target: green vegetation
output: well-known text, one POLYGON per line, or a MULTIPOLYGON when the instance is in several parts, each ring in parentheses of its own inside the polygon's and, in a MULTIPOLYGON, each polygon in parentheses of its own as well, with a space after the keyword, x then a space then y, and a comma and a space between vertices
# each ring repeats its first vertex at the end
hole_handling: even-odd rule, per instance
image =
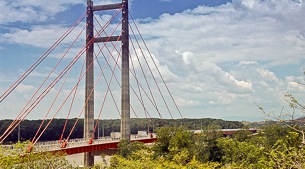
POLYGON ((73 165, 68 162, 64 157, 63 154, 58 153, 52 154, 47 152, 39 153, 27 153, 27 148, 29 144, 29 142, 26 142, 22 143, 18 143, 14 145, 14 150, 9 147, 0 147, 0 169, 15 169, 44 168, 48 169, 67 168, 73 168, 73 165))
POLYGON ((305 168, 305 149, 301 143, 302 139, 299 133, 294 131, 288 127, 284 127, 279 125, 272 125, 266 126, 255 135, 250 134, 246 129, 238 132, 231 138, 225 138, 212 127, 199 134, 194 134, 183 127, 162 127, 157 130, 158 140, 152 147, 144 147, 140 145, 142 143, 131 143, 128 147, 126 142, 121 143, 123 146, 119 148, 119 153, 111 158, 111 164, 109 168, 114 169, 124 168, 133 169, 140 168, 144 169, 153 168, 167 169, 168 168, 177 169, 183 168, 187 169, 206 168, 238 168, 242 169, 247 168, 251 169, 258 168, 297 168, 305 168), (130 146, 133 144, 137 146, 130 146))
MULTIPOLYGON (((184 126, 191 130, 197 129, 198 130, 202 128, 202 126, 208 126, 212 125, 217 126, 224 129, 233 128, 242 128, 243 126, 242 122, 232 121, 226 121, 218 119, 212 119, 208 118, 202 119, 165 119, 131 119, 131 133, 136 135, 138 131, 147 131, 149 127, 150 132, 153 132, 153 130, 162 126, 184 126)), ((41 124, 42 120, 23 120, 20 126, 21 141, 31 140, 30 139, 35 136, 35 133, 41 124)), ((40 139, 41 140, 55 140, 59 139, 64 125, 65 123, 65 119, 54 119, 49 126, 40 139)), ((114 120, 100 120, 98 130, 99 128, 99 136, 110 136, 110 132, 116 132, 120 131, 120 122, 119 118, 114 120)), ((80 119, 77 124, 70 138, 70 139, 83 137, 83 119, 80 119)), ((0 133, 4 133, 8 126, 11 124, 12 120, 0 120, 0 133)), ((63 137, 67 137, 70 131, 76 120, 77 119, 69 119, 66 130, 63 137)), ((18 137, 17 130, 16 128, 11 134, 5 141, 9 141, 16 142, 18 137)), ((98 136, 98 132, 96 130, 95 134, 96 138, 98 136)), ((44 124, 47 124, 49 120, 45 120, 44 124)))
MULTIPOLYGON (((231 137, 223 137, 216 126, 207 127, 202 133, 194 133, 183 126, 177 127, 169 126, 161 127, 156 130, 158 141, 151 146, 147 146, 139 142, 133 142, 128 144, 127 140, 121 140, 118 146, 118 153, 111 158, 109 167, 104 164, 98 164, 92 168, 125 169, 149 169, 153 168, 166 169, 225 169, 230 168, 239 169, 252 169, 277 168, 281 169, 288 168, 293 168, 298 169, 305 168, 305 149, 302 143, 302 135, 288 127, 277 125, 270 125, 263 128, 256 134, 249 133, 246 128, 237 132, 231 137)), ((61 154, 39 153, 26 153, 28 142, 22 144, 17 143, 14 149, 0 147, 0 168, 75 168, 74 164, 69 164, 61 154)))

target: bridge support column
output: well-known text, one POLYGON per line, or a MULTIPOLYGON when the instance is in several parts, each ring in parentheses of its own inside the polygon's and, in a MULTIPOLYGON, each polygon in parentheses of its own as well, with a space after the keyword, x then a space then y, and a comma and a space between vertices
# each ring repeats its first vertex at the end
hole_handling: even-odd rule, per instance
POLYGON ((122 139, 127 139, 129 143, 130 141, 130 133, 131 135, 130 126, 130 98, 129 77, 129 31, 128 10, 128 0, 122 0, 122 83, 121 104, 121 133, 122 139))
MULTIPOLYGON (((93 28, 93 4, 92 0, 87 0, 87 16, 86 21, 87 25, 86 34, 87 39, 86 40, 86 67, 87 73, 86 71, 85 92, 85 107, 84 128, 84 138, 89 139, 93 136, 94 126, 94 73, 93 58, 94 44, 92 40, 94 36, 93 33, 94 33, 93 28)), ((84 166, 93 166, 94 164, 94 156, 91 152, 87 152, 85 153, 84 154, 84 166)))

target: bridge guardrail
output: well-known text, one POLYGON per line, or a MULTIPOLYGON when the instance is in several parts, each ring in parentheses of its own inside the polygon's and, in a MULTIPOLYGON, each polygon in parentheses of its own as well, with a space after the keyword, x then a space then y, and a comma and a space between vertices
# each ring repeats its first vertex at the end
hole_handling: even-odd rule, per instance
MULTIPOLYGON (((55 141, 51 141, 37 142, 33 147, 33 151, 35 152, 50 151, 54 151, 63 149, 65 149, 61 147, 63 143, 66 140, 62 140, 61 142, 58 140, 53 140, 55 141)), ((72 139, 68 140, 66 148, 77 147, 89 145, 89 139, 79 138, 75 139, 72 139)), ((110 137, 111 136, 107 136, 105 137, 99 137, 101 138, 94 139, 92 144, 96 144, 107 143, 115 142, 119 141, 119 139, 115 139, 110 137)), ((131 135, 131 140, 140 140, 146 138, 151 138, 151 136, 149 135, 145 137, 146 136, 142 137, 144 136, 131 135)), ((154 133, 153 135, 154 139, 156 136, 154 133)))

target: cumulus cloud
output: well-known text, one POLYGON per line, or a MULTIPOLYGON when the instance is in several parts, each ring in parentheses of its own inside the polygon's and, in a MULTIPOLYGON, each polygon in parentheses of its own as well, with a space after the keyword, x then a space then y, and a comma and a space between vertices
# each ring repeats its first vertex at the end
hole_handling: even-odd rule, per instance
MULTIPOLYGON (((67 27, 63 25, 34 25, 34 26, 28 29, 18 29, 20 28, 11 29, 10 32, 6 33, 0 35, 0 41, 14 44, 29 45, 34 47, 47 48, 51 47, 52 44, 55 43, 60 36, 65 33, 68 28, 69 27, 67 27)), ((80 26, 76 27, 74 31, 62 42, 65 43, 69 43, 73 42, 73 41, 81 31, 83 29, 84 23, 81 23, 80 26)), ((81 37, 80 40, 84 41, 84 37, 81 37)))
POLYGON ((142 70, 143 70, 145 74, 151 77, 154 76, 160 83, 162 80, 160 76, 159 75, 159 71, 160 73, 164 79, 164 80, 168 82, 175 81, 179 80, 179 77, 169 69, 167 65, 162 65, 159 61, 155 56, 156 55, 152 54, 145 50, 145 51, 138 49, 136 49, 135 53, 134 53, 130 56, 132 57, 131 59, 133 63, 133 65, 137 72, 142 72, 142 70))
POLYGON ((167 40, 172 43, 181 51, 189 51, 193 52, 197 59, 202 58, 216 63, 231 61, 249 60, 260 61, 269 61, 278 64, 286 64, 287 62, 296 63, 296 61, 302 59, 304 50, 304 32, 304 22, 300 22, 301 18, 304 14, 304 4, 293 1, 244 1, 234 1, 221 6, 213 7, 200 6, 192 10, 187 10, 181 13, 177 13, 173 15, 165 14, 161 15, 160 18, 148 23, 141 25, 141 29, 146 34, 150 34, 154 31, 154 35, 167 40), (297 60, 286 60, 287 56, 295 58, 297 60))
POLYGON ((32 85, 21 84, 23 83, 19 84, 17 88, 16 88, 18 92, 22 93, 26 93, 30 91, 35 89, 36 88, 32 85))
POLYGON ((57 14, 58 13, 63 11, 69 8, 70 5, 73 5, 83 3, 83 0, 64 0, 66 1, 56 0, 51 1, 45 0, 36 1, 34 0, 29 0, 17 1, 10 0, 6 1, 1 1, 0 4, 0 10, 6 15, 1 15, 0 18, 0 24, 15 22, 25 22, 44 21, 57 14))
POLYGON ((272 81, 279 82, 280 80, 276 77, 275 73, 270 71, 266 69, 257 69, 257 72, 262 76, 260 77, 264 78, 264 80, 268 81, 272 81))
POLYGON ((154 39, 150 41, 150 46, 153 46, 156 57, 161 63, 165 63, 171 70, 184 80, 174 87, 174 91, 181 92, 181 95, 198 99, 201 106, 195 105, 205 111, 214 111, 217 109, 212 109, 204 110, 203 106, 207 103, 216 107, 222 107, 222 104, 232 104, 231 108, 220 109, 225 112, 226 111, 232 112, 235 107, 239 107, 241 112, 248 108, 236 105, 241 104, 248 105, 249 111, 256 112, 256 107, 254 103, 261 103, 265 106, 275 108, 283 104, 283 97, 285 92, 290 91, 302 91, 302 87, 295 82, 287 80, 284 75, 277 75, 283 70, 279 70, 274 66, 286 65, 287 72, 290 72, 289 67, 302 66, 305 49, 304 43, 305 27, 302 17, 305 13, 303 9, 305 5, 302 1, 288 1, 284 0, 276 1, 270 1, 234 0, 234 2, 215 7, 199 6, 194 9, 190 9, 180 13, 172 14, 163 14, 157 19, 138 23, 145 37, 149 37, 152 32, 154 32, 154 39), (188 85, 182 85, 183 82, 188 85))
MULTIPOLYGON (((304 86, 297 82, 304 80, 289 69, 293 67, 302 67, 304 62, 305 44, 305 22, 302 22, 305 14, 305 6, 303 1, 275 0, 258 1, 252 0, 234 0, 223 5, 211 7, 207 6, 199 6, 194 9, 190 9, 172 15, 163 13, 158 19, 140 19, 136 21, 142 34, 146 39, 154 60, 178 103, 184 110, 199 117, 209 116, 209 112, 225 116, 232 114, 236 116, 249 116, 249 114, 256 116, 258 111, 255 102, 271 110, 282 105, 284 93, 289 92, 296 94, 304 92, 304 86)), ((37 25, 27 29, 14 29, 0 35, 2 41, 16 44, 29 45, 42 48, 50 46, 43 41, 35 38, 36 34, 47 36, 48 41, 55 41, 54 36, 65 30, 65 25, 37 25)), ((29 21, 33 18, 41 21, 52 16, 67 7, 67 3, 74 4, 80 1, 55 2, 63 6, 57 9, 53 8, 57 5, 43 8, 37 5, 38 11, 33 11, 29 0, 18 5, 26 8, 22 8, 27 11, 26 15, 15 18, 10 21, 29 21), (37 13, 44 13, 39 18, 37 13), (51 14, 46 14, 47 10, 51 14)), ((7 11, 3 7, 10 9, 17 8, 11 2, 0 2, 0 10, 7 11)), ((151 58, 147 63, 152 66, 153 74, 158 75, 158 71, 154 67, 151 58)), ((105 22, 111 16, 103 15, 99 17, 101 22, 105 22)), ((13 18, 13 15, 3 19, 0 15, 0 22, 8 22, 8 18, 13 18)), ((134 62, 137 72, 141 69, 138 63, 134 62)), ((137 60, 133 50, 131 56, 133 61, 137 60)), ((146 63, 141 54, 141 63, 146 63)), ((119 1, 107 1, 107 3, 115 3, 119 1)), ((148 68, 144 67, 145 73, 149 72, 148 68)), ((93 1, 97 4, 105 1, 93 1)), ((144 51, 145 57, 150 55, 144 51)))
POLYGON ((241 66, 248 65, 258 64, 258 62, 256 61, 242 60, 242 62, 241 60, 237 66, 241 66))
POLYGON ((295 92, 299 94, 300 94, 305 91, 305 85, 303 83, 304 81, 304 77, 298 77, 288 76, 287 75, 286 80, 288 84, 287 89, 290 92, 295 92))

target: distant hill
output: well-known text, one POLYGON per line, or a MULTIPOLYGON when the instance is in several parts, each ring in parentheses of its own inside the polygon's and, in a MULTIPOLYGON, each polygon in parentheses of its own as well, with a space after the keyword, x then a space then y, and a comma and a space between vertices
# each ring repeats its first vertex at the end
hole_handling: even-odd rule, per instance
POLYGON ((255 122, 242 122, 244 125, 249 127, 250 128, 260 128, 268 125, 277 124, 277 121, 273 121, 269 120, 271 121, 267 121, 255 122))
MULTIPOLYGON (((154 130, 162 126, 184 126, 191 130, 198 130, 212 125, 222 129, 232 129, 241 128, 244 126, 241 122, 235 121, 227 121, 219 119, 206 118, 198 119, 160 119, 154 118, 150 119, 138 118, 131 118, 131 133, 135 134, 139 131, 147 131, 154 132, 154 130)), ((108 119, 106 120, 99 120, 99 124, 95 133, 96 138, 99 134, 100 137, 105 136, 109 136, 111 132, 120 132, 120 119, 108 119)), ((65 123, 65 119, 54 119, 39 140, 58 140, 60 137, 65 123)), ((21 140, 29 140, 34 137, 39 127, 43 120, 24 120, 20 126, 21 140)), ((79 119, 72 134, 71 133, 70 139, 83 137, 83 119, 79 119)), ((4 133, 8 126, 11 124, 12 120, 0 120, 0 134, 4 133)), ((64 137, 68 137, 69 131, 73 126, 76 120, 77 119, 69 119, 66 129, 64 133, 64 137)), ((16 128, 6 140, 7 141, 17 141, 18 135, 17 129, 16 128)), ((44 126, 50 121, 46 120, 43 126, 44 126)))
POLYGON ((293 120, 288 120, 284 122, 275 121, 271 120, 269 120, 258 122, 249 122, 245 121, 241 122, 246 126, 249 126, 251 128, 260 128, 264 126, 275 124, 281 125, 290 124, 296 124, 301 126, 305 125, 305 117, 301 117, 293 120))

